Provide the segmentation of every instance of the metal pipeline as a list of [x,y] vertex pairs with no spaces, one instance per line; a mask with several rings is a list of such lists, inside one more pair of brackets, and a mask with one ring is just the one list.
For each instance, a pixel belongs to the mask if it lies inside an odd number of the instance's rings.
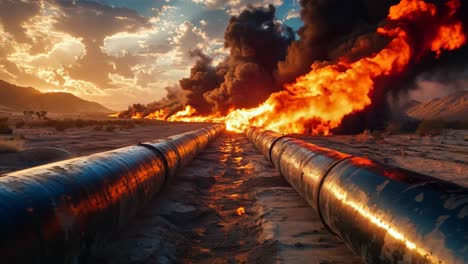
[[338,236],[358,255],[367,263],[468,263],[468,188],[436,178],[403,169],[381,164],[371,160],[342,153],[279,134],[274,132],[252,127],[244,132],[253,143],[274,165],[292,186],[317,211],[324,225],[329,231]]
[[7,174],[0,178],[0,256],[8,263],[79,263],[84,261],[93,247],[102,245],[110,235],[125,226],[136,213],[146,205],[163,186],[165,181],[174,175],[177,170],[186,165],[224,130],[224,125],[215,125],[210,127],[138,145],[45,165]]

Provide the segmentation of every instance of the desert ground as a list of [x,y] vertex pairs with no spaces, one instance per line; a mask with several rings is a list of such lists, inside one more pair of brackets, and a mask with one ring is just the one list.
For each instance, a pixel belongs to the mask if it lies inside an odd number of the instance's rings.
[[[226,132],[177,175],[148,208],[139,214],[132,223],[115,235],[107,244],[94,249],[89,263],[313,263],[362,263],[338,238],[327,232],[310,206],[297,194],[271,165],[255,148],[244,135]],[[313,143],[355,155],[365,156],[382,162],[420,172],[468,186],[466,174],[468,170],[468,130],[447,130],[437,137],[422,137],[412,134],[393,135],[376,137],[368,133],[350,136],[310,137],[295,135],[300,138]],[[210,124],[194,123],[145,122],[120,127],[116,125],[114,130],[98,129],[93,126],[58,131],[51,127],[23,127],[14,130],[24,140],[23,149],[18,152],[0,154],[0,170],[6,172],[31,166],[45,161],[34,155],[27,160],[21,158],[21,154],[35,149],[56,153],[55,159],[81,156],[134,144],[196,129]]]

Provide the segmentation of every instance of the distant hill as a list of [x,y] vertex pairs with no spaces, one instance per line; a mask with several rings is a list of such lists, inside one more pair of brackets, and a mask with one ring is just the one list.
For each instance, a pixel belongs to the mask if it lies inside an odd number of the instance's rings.
[[401,106],[401,111],[405,113],[407,113],[410,109],[414,108],[418,105],[422,103],[416,100],[412,99],[402,105]]
[[0,111],[15,111],[34,110],[36,111],[43,110],[54,113],[111,113],[113,111],[97,103],[84,100],[72,94],[60,92],[47,93],[43,93],[31,87],[22,87],[11,84],[4,81],[0,80]]
[[416,104],[408,108],[407,113],[410,116],[419,119],[442,119],[448,121],[468,121],[468,91],[460,91],[453,94],[443,97],[430,100],[422,103]]

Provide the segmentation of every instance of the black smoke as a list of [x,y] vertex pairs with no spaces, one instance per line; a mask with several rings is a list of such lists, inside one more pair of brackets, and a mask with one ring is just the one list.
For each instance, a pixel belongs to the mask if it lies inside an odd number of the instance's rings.
[[275,8],[271,5],[267,8],[256,8],[250,7],[243,11],[239,16],[235,16],[231,18],[225,32],[225,48],[229,49],[230,54],[224,63],[218,67],[218,72],[223,75],[223,82],[216,88],[204,94],[205,100],[214,106],[214,112],[226,113],[229,108],[247,108],[256,106],[268,98],[270,94],[283,88],[277,82],[276,75],[278,62],[286,58],[287,48],[294,39],[294,33],[292,29],[276,21],[275,16]]

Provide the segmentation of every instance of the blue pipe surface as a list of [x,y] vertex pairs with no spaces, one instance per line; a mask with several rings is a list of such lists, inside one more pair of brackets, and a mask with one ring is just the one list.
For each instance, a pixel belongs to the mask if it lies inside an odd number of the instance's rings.
[[5,263],[80,263],[85,261],[92,247],[105,243],[110,236],[122,228],[143,208],[147,205],[168,179],[174,176],[177,170],[186,165],[224,130],[224,125],[213,125],[213,126],[163,139],[92,155],[54,163],[6,174],[0,178],[0,255]]

